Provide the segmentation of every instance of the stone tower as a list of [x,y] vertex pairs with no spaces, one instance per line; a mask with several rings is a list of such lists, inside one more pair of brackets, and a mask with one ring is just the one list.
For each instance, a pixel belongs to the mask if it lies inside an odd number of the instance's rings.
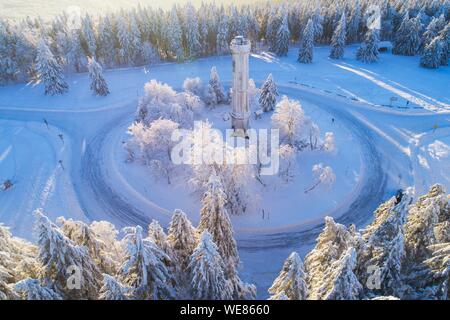
[[251,49],[251,45],[250,41],[242,36],[237,36],[232,41],[230,47],[232,55],[233,78],[232,93],[232,105],[231,120],[232,129],[238,134],[245,134],[245,133],[249,127],[249,119],[250,115],[248,95],[249,65],[249,54]]

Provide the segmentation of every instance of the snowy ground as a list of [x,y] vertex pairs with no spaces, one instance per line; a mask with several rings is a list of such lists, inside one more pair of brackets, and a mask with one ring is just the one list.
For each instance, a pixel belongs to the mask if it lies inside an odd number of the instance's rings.
[[[153,185],[150,178],[146,191],[134,183],[136,179],[125,179],[120,158],[124,130],[132,119],[144,83],[154,78],[179,88],[187,76],[199,76],[206,81],[211,66],[216,65],[223,80],[230,81],[230,57],[213,57],[183,64],[166,64],[144,69],[113,70],[106,73],[112,94],[106,98],[95,98],[90,94],[87,74],[69,76],[70,92],[62,97],[44,97],[42,87],[21,84],[0,88],[0,179],[12,179],[15,184],[13,189],[0,192],[0,221],[10,225],[16,234],[31,238],[31,212],[37,207],[43,207],[52,218],[61,215],[85,220],[108,219],[120,226],[132,224],[146,224],[151,216],[166,224],[169,218],[168,213],[175,205],[166,200],[151,197]],[[331,214],[344,223],[355,223],[360,227],[370,221],[373,209],[382,201],[393,195],[398,188],[413,186],[421,194],[430,184],[440,182],[450,190],[450,116],[448,108],[450,101],[450,69],[427,70],[418,67],[418,58],[382,55],[379,64],[363,65],[353,59],[354,46],[347,51],[347,58],[337,62],[326,59],[327,47],[315,49],[315,63],[309,66],[297,64],[295,58],[297,49],[292,48],[288,57],[279,59],[263,54],[250,58],[251,77],[259,83],[271,72],[279,86],[280,92],[301,100],[307,112],[322,128],[322,132],[333,131],[337,134],[339,153],[329,160],[334,162],[338,175],[335,197],[331,196],[319,206],[311,206],[310,218]],[[290,251],[297,250],[303,254],[312,246],[320,226],[313,222],[300,224],[295,215],[295,205],[302,211],[304,203],[293,203],[289,196],[285,202],[292,214],[285,217],[295,226],[286,231],[255,233],[252,219],[243,217],[234,221],[236,229],[248,229],[238,235],[244,278],[257,284],[259,298],[267,297],[266,291]],[[345,165],[348,161],[352,171],[359,173],[357,183],[346,185],[352,179],[345,180]],[[390,104],[390,97],[397,97],[393,107],[379,106]],[[267,198],[265,205],[282,202]],[[331,127],[330,116],[336,119],[335,128]],[[308,168],[316,159],[305,160]],[[404,110],[405,98],[412,102]],[[48,130],[44,123],[44,117],[50,125]],[[286,226],[285,220],[277,226]],[[63,134],[64,142],[57,136]]]

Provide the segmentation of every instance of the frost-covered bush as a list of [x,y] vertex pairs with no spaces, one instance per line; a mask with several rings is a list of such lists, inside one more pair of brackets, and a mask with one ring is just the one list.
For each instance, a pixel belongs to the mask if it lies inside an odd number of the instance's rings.
[[137,156],[146,165],[150,167],[156,176],[160,175],[166,179],[168,184],[170,184],[173,173],[177,166],[172,160],[171,156],[171,152],[176,143],[172,139],[173,131],[179,128],[178,123],[167,119],[159,119],[150,123],[148,127],[140,122],[135,122],[129,127],[128,131],[132,138],[128,141],[127,146],[132,154],[134,160]]
[[167,84],[163,84],[155,80],[152,80],[144,85],[144,94],[139,101],[137,115],[137,121],[142,122],[148,126],[153,121],[162,118],[171,120],[177,123],[182,127],[191,127],[193,122],[193,107],[186,103],[186,94],[179,94],[168,85]]
[[275,110],[272,116],[272,127],[280,130],[280,138],[281,142],[289,145],[299,150],[307,148],[311,150],[317,149],[321,146],[320,131],[318,127],[310,118],[306,116],[300,102],[296,100],[291,100],[284,96],[276,106]]
[[196,78],[186,78],[183,83],[183,90],[191,93],[197,96],[202,97],[202,96],[204,92],[204,87],[202,82],[200,78],[198,77],[194,77]]

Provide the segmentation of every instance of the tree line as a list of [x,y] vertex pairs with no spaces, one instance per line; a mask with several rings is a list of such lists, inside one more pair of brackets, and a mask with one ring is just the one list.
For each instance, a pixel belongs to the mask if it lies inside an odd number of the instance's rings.
[[381,16],[379,39],[394,41],[394,53],[408,55],[423,54],[423,66],[432,67],[447,63],[448,54],[450,6],[448,0],[416,0],[412,1],[390,0],[320,0],[316,2],[302,1],[289,1],[277,3],[263,2],[238,7],[233,5],[226,7],[204,2],[198,9],[191,4],[175,5],[171,10],[143,7],[97,16],[88,13],[78,16],[65,12],[48,21],[38,18],[27,18],[21,21],[10,21],[0,18],[0,83],[36,80],[42,76],[38,57],[42,41],[47,46],[55,61],[64,72],[85,72],[88,68],[88,58],[94,59],[107,68],[147,65],[159,61],[183,61],[205,56],[229,53],[229,43],[234,36],[243,35],[252,41],[253,50],[267,48],[277,54],[286,55],[290,42],[300,42],[303,49],[299,53],[299,62],[310,62],[312,58],[311,48],[314,43],[332,44],[331,57],[338,58],[343,55],[343,45],[367,39],[369,14],[374,5],[379,9]]

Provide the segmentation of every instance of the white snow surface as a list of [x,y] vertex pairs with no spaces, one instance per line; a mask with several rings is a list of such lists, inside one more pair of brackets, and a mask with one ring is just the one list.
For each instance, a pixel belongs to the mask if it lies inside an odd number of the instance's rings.
[[[360,227],[368,223],[375,208],[401,188],[413,186],[418,194],[424,193],[432,183],[441,183],[450,191],[450,67],[429,70],[418,67],[418,57],[406,57],[381,54],[379,62],[367,65],[356,61],[354,54],[356,46],[346,47],[345,59],[336,61],[328,59],[329,47],[317,47],[314,51],[314,61],[310,66],[296,63],[298,48],[292,47],[287,57],[277,58],[267,53],[253,55],[250,60],[250,75],[259,87],[270,72],[279,86],[280,93],[301,101],[306,113],[320,126],[322,134],[333,130],[336,140],[337,152],[332,154],[305,154],[299,156],[299,174],[292,185],[278,185],[274,191],[263,191],[260,205],[270,211],[270,219],[262,219],[260,211],[232,218],[244,267],[241,271],[245,281],[257,283],[259,298],[267,298],[267,290],[290,252],[296,250],[302,255],[312,246],[319,229],[315,228],[325,215],[332,215],[344,224],[355,223]],[[231,78],[231,57],[225,56],[201,59],[181,64],[164,64],[142,68],[108,70],[104,74],[112,94],[107,97],[94,97],[89,89],[88,74],[68,75],[69,93],[56,97],[43,96],[43,85],[20,84],[0,87],[0,184],[8,178],[14,182],[13,188],[0,192],[0,221],[10,226],[16,235],[32,239],[32,211],[41,206],[52,219],[61,216],[89,221],[107,219],[119,226],[145,224],[155,217],[166,228],[172,209],[181,207],[196,224],[200,204],[181,183],[170,189],[160,181],[155,181],[145,167],[123,163],[124,152],[121,146],[126,128],[132,121],[144,84],[153,78],[168,83],[179,91],[185,78],[199,76],[206,84],[211,66],[216,66],[222,80],[227,87]],[[312,166],[321,162],[332,167],[337,180],[330,190],[319,188],[305,195],[303,191],[312,181]],[[221,119],[226,107],[201,114],[223,130],[228,125]],[[268,126],[270,115],[264,115],[262,120],[252,121],[252,127]],[[58,137],[63,134],[64,142]]]

